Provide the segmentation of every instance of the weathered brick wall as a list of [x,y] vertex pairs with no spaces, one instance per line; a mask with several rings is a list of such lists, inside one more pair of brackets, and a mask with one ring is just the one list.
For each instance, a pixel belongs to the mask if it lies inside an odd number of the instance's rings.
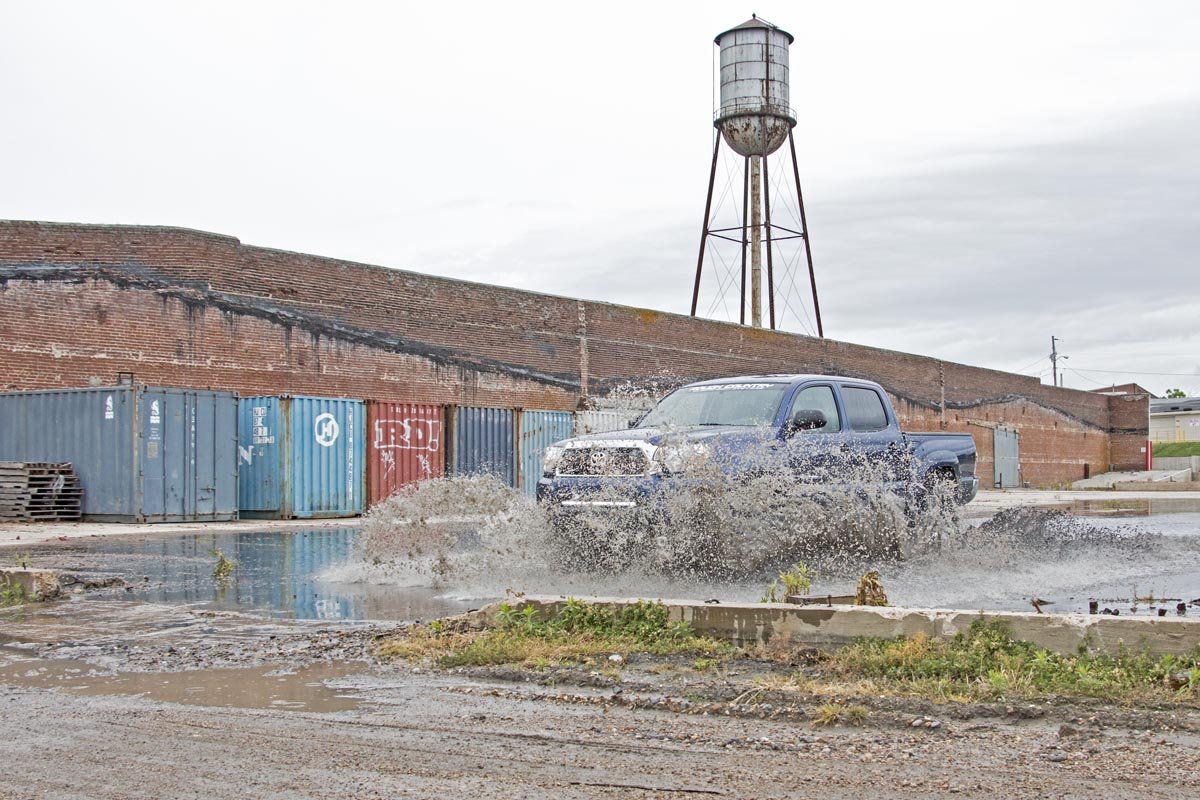
[[980,475],[991,483],[991,427],[1001,421],[1020,427],[1023,479],[1039,485],[1081,478],[1084,462],[1099,472],[1112,460],[1129,460],[1147,425],[1144,403],[1139,423],[1134,402],[1043,385],[1032,378],[891,351],[608,304],[580,301],[245,245],[232,238],[183,229],[0,222],[0,384],[15,389],[112,382],[118,371],[132,371],[140,381],[266,393],[299,392],[379,399],[572,409],[583,395],[601,395],[628,382],[658,381],[666,386],[698,378],[754,372],[823,372],[876,379],[897,399],[906,426],[972,432],[981,453]]

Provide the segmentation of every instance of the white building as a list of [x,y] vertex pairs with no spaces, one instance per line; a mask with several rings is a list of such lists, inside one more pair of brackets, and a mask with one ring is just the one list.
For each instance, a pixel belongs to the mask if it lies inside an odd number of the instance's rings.
[[1200,397],[1170,399],[1150,399],[1150,439],[1155,442],[1200,441]]

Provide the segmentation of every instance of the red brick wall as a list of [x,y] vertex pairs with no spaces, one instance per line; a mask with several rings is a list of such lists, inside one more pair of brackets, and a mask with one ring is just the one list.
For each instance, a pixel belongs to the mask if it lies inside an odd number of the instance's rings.
[[892,393],[908,426],[972,431],[980,448],[980,477],[991,483],[991,429],[999,421],[1020,427],[1023,479],[1041,485],[1081,478],[1083,462],[1100,472],[1111,459],[1124,464],[1147,433],[1146,407],[1103,395],[1045,386],[1033,378],[940,361],[921,356],[614,305],[574,300],[244,245],[232,238],[183,229],[0,222],[0,386],[31,388],[113,382],[118,371],[132,371],[140,381],[263,393],[298,392],[401,401],[450,402],[563,409],[575,408],[581,392],[599,396],[627,382],[657,380],[669,384],[713,376],[761,372],[819,372],[877,379]]

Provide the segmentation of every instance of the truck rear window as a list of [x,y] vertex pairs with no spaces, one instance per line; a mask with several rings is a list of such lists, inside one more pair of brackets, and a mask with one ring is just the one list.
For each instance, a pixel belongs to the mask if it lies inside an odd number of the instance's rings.
[[871,389],[842,386],[842,392],[843,400],[851,428],[857,431],[875,431],[885,429],[888,425],[887,415],[882,400],[877,392]]

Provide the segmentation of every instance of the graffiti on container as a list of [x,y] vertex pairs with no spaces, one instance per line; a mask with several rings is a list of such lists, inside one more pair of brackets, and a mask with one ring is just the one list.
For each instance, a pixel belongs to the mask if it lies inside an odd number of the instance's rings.
[[114,399],[112,395],[108,395],[105,399],[104,410],[104,418],[107,420],[111,420],[115,419]]
[[331,413],[325,412],[316,417],[314,424],[314,433],[317,443],[324,447],[331,447],[336,441],[340,433],[340,427],[334,416]]
[[421,472],[426,477],[432,477],[433,469],[426,452],[438,452],[441,445],[440,441],[441,421],[437,419],[416,417],[418,418],[375,420],[373,448],[380,452],[380,458],[385,476],[390,477],[395,471],[395,459],[394,450],[423,451],[415,456]]

